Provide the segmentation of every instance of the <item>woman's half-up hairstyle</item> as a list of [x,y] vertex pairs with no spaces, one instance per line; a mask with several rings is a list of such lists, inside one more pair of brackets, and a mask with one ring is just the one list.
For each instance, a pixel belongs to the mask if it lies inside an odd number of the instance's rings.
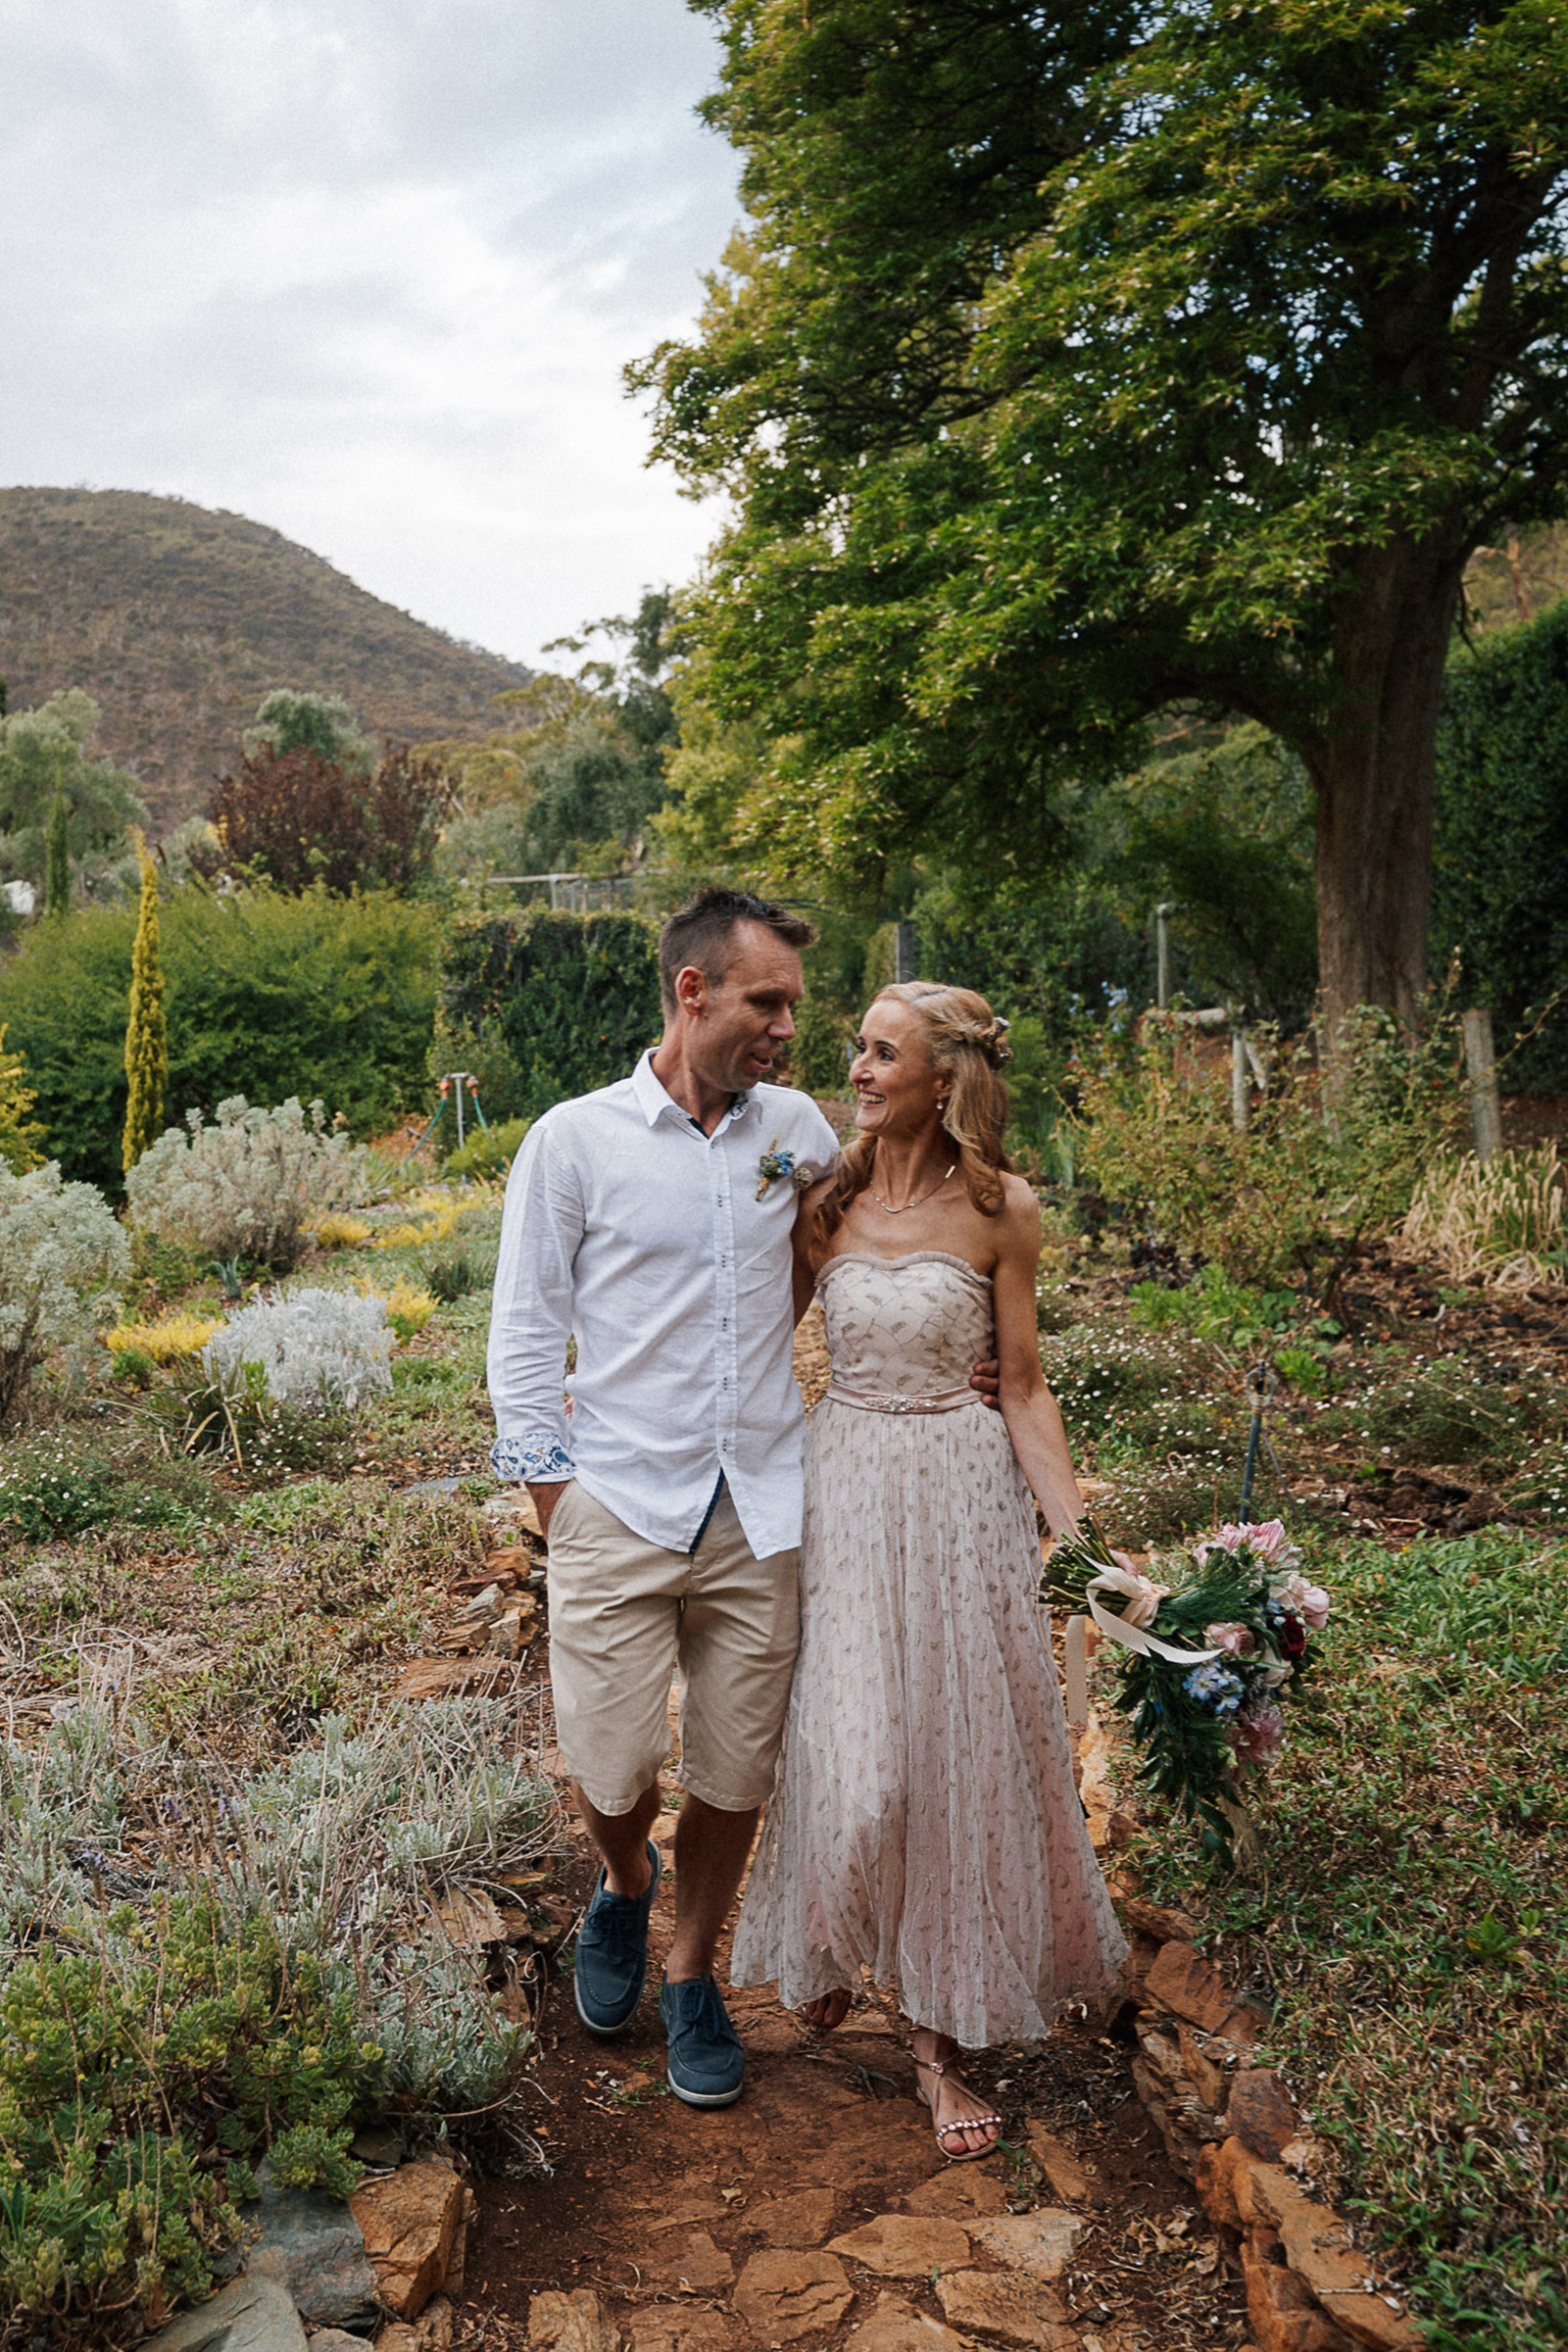
[[[1003,1204],[1002,1173],[1010,1167],[1003,1146],[1008,1118],[1008,1090],[1001,1070],[1011,1054],[1005,1040],[1008,1025],[976,991],[916,980],[889,985],[880,991],[876,1002],[895,1000],[913,1007],[922,1023],[936,1072],[950,1079],[952,1087],[942,1112],[942,1126],[956,1150],[962,1177],[971,1201],[983,1215],[998,1214]],[[837,1229],[849,1204],[872,1180],[876,1152],[875,1135],[857,1135],[842,1151],[836,1184],[816,1211],[816,1241],[823,1246]]]

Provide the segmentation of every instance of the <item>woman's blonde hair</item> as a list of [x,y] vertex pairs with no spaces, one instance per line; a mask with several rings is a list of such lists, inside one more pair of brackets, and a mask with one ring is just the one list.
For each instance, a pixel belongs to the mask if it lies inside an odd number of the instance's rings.
[[[1003,1145],[1008,1117],[1008,1090],[1001,1072],[1011,1052],[1004,1041],[1008,1025],[976,991],[917,980],[884,987],[874,1002],[897,1001],[917,1011],[935,1070],[952,1081],[941,1114],[941,1126],[956,1148],[966,1190],[975,1207],[984,1215],[998,1214],[1003,1204],[1002,1173],[1010,1167]],[[816,1211],[816,1243],[824,1245],[837,1229],[850,1203],[869,1184],[874,1170],[876,1136],[858,1134],[843,1149],[836,1183]]]

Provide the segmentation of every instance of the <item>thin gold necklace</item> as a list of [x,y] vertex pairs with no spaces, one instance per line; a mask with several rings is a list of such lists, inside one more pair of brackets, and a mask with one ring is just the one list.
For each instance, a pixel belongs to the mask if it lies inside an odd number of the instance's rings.
[[889,1203],[867,1184],[866,1188],[873,1201],[888,1214],[902,1214],[931,1199],[950,1178],[958,1164],[956,1160],[952,1162],[942,1178],[924,1195],[919,1196],[896,1207]]

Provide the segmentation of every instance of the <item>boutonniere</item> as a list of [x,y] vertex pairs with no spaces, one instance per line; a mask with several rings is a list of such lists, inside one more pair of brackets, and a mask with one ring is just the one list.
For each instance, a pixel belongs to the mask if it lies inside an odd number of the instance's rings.
[[759,1180],[756,1197],[760,1200],[764,1198],[770,1186],[776,1182],[787,1180],[798,1193],[815,1182],[819,1172],[812,1163],[800,1161],[792,1151],[779,1149],[779,1141],[775,1137],[760,1157],[759,1163]]

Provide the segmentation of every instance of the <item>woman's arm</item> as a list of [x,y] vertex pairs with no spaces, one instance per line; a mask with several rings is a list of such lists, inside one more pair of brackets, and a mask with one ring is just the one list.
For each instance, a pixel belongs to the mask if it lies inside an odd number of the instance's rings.
[[797,1212],[793,1232],[792,1285],[795,1322],[799,1324],[812,1302],[817,1265],[812,1246],[815,1209],[826,1197],[837,1176],[836,1166],[798,1195]]
[[1019,1179],[1006,1181],[999,1257],[994,1271],[994,1305],[1000,1374],[1000,1406],[1018,1460],[1054,1536],[1075,1528],[1083,1508],[1061,1415],[1043,1376],[1039,1355],[1036,1286],[1040,1244],[1039,1204]]

